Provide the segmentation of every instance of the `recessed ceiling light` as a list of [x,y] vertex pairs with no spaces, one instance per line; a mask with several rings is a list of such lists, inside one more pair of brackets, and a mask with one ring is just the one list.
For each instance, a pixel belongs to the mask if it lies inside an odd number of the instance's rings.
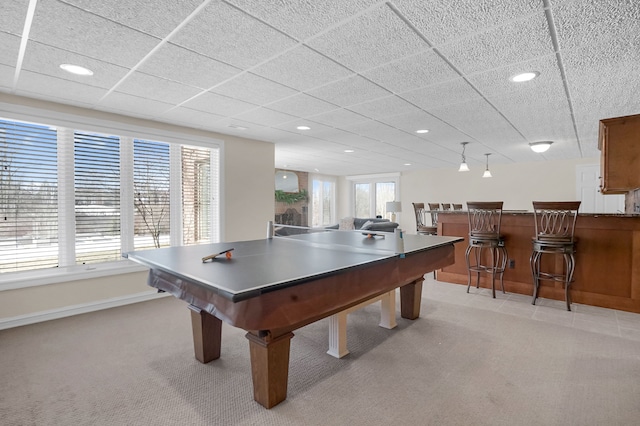
[[310,130],[311,128],[307,126],[297,126],[297,129],[300,130]]
[[427,133],[430,131],[426,129],[419,129],[421,130],[416,130],[416,133],[420,134]]
[[351,153],[356,152],[352,149],[345,149],[344,152],[347,153]]
[[409,163],[404,163],[404,166],[410,166],[413,164]]
[[89,76],[93,75],[93,71],[92,71],[88,69],[77,65],[67,64],[62,64],[61,63],[60,68],[68,72],[73,74],[85,76]]
[[516,75],[511,77],[511,81],[516,82],[524,82],[529,81],[537,77],[540,73],[536,71],[532,71],[534,72],[527,72],[519,74]]

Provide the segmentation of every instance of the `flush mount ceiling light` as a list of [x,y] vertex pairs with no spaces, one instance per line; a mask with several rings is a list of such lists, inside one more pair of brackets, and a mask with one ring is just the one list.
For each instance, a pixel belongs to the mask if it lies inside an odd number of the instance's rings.
[[92,71],[88,69],[77,65],[69,64],[62,64],[61,63],[60,68],[70,73],[83,76],[89,76],[93,75],[93,71]]
[[462,155],[462,161],[461,163],[458,171],[461,172],[466,172],[470,170],[466,162],[465,151],[466,145],[470,142],[462,142],[461,145],[463,146]]
[[345,149],[344,152],[347,153],[351,153],[356,152],[352,149]]
[[547,151],[550,147],[553,142],[551,141],[538,141],[540,142],[535,142],[529,143],[530,148],[535,152],[538,153],[542,153]]
[[529,81],[537,77],[540,73],[536,71],[530,71],[532,72],[527,72],[518,74],[511,77],[510,80],[514,82],[524,82]]
[[310,130],[311,128],[307,126],[297,126],[296,128],[299,130]]
[[421,130],[416,130],[416,133],[421,134],[427,133],[430,131],[426,129],[419,129]]
[[482,177],[484,178],[488,178],[492,177],[492,175],[489,169],[488,162],[489,155],[492,155],[489,153],[484,154],[486,157],[486,169]]

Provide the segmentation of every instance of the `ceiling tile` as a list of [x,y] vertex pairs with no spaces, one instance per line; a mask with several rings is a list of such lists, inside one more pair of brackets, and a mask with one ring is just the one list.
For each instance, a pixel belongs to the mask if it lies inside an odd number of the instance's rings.
[[373,69],[366,71],[362,75],[396,93],[414,89],[453,79],[458,78],[459,74],[440,57],[433,50],[429,49]]
[[172,122],[187,126],[202,128],[211,128],[220,120],[224,118],[220,115],[184,107],[178,107],[166,111],[161,115]]
[[633,0],[605,1],[599,0],[561,1],[554,9],[554,20],[557,32],[559,46],[562,51],[575,49],[594,44],[606,46],[611,39],[627,44],[637,44],[640,38],[640,8],[637,1]]
[[17,36],[1,32],[0,33],[0,64],[3,64],[15,67],[17,62],[21,39]]
[[15,68],[0,64],[0,90],[7,92],[11,91],[13,87],[13,81],[15,72]]
[[381,121],[393,127],[411,134],[415,133],[416,130],[423,129],[430,130],[425,134],[415,134],[419,138],[438,143],[458,143],[469,140],[469,136],[457,130],[446,123],[423,111],[416,111],[409,113],[381,118]]
[[23,31],[29,3],[29,0],[14,0],[6,1],[6,0],[2,2],[2,13],[0,13],[0,29],[5,32],[20,36]]
[[237,68],[169,43],[165,43],[154,54],[142,63],[138,70],[147,74],[153,75],[187,85],[197,87],[206,90],[238,74],[241,70]]
[[396,96],[387,97],[351,106],[348,109],[364,116],[374,119],[378,119],[394,115],[419,111],[419,109],[403,99]]
[[[98,58],[105,62],[131,67],[137,64],[141,58],[154,48],[160,40],[137,31],[117,24],[103,18],[58,1],[38,2],[30,34],[30,39],[52,46],[91,57]],[[126,41],[126,48],[123,48],[123,41]]]
[[179,106],[227,117],[236,115],[256,108],[256,105],[251,104],[240,100],[210,92],[205,92]]
[[336,105],[345,107],[365,102],[371,100],[388,96],[390,93],[377,85],[370,82],[360,76],[356,75],[319,88],[308,91],[308,94],[327,101]]
[[112,92],[99,104],[107,110],[132,116],[150,118],[157,117],[171,108],[172,104],[137,96],[116,92]]
[[220,61],[239,67],[251,67],[286,50],[295,46],[297,42],[233,7],[221,2],[212,2],[187,24],[171,39],[172,43],[182,46]]
[[428,47],[421,38],[412,31],[385,3],[380,6],[308,42],[309,46],[336,60],[354,71],[360,72],[384,64]]
[[295,120],[297,117],[291,115],[265,108],[257,108],[238,115],[237,114],[236,118],[249,122],[271,127],[279,126],[279,124]]
[[297,93],[297,91],[288,87],[270,80],[251,73],[245,72],[222,84],[217,86],[210,91],[259,105],[268,104],[293,95]]
[[472,86],[462,78],[457,79],[452,80],[426,87],[401,93],[401,97],[428,111],[432,109],[463,102],[474,101],[483,99]]
[[334,127],[339,127],[361,121],[367,121],[368,118],[343,108],[335,109],[335,110],[313,116],[309,118],[312,121]]
[[252,69],[252,72],[301,91],[304,91],[321,86],[336,80],[341,79],[353,74],[352,72],[342,66],[320,54],[304,46],[300,46],[292,50],[288,51],[282,55]]
[[553,46],[544,12],[540,11],[539,13],[529,16],[525,19],[498,26],[486,31],[438,47],[439,51],[455,66],[464,74],[469,74],[502,67],[506,65],[529,60],[537,57],[554,53]]
[[228,0],[233,4],[250,14],[264,21],[299,40],[305,39],[327,28],[338,24],[356,14],[361,10],[379,2],[378,0],[354,0],[337,2],[333,0],[296,0],[283,2],[244,0]]
[[437,117],[460,131],[473,136],[474,140],[486,146],[502,141],[518,143],[526,142],[523,136],[518,133],[509,122],[484,100],[478,100],[435,108],[430,111]]
[[94,87],[72,81],[57,78],[35,73],[28,71],[22,71],[16,89],[16,94],[18,95],[47,100],[69,104],[71,98],[73,101],[72,105],[80,105],[84,107],[92,106],[98,102],[101,97],[105,95],[107,91],[103,88]]
[[124,93],[156,100],[164,102],[177,104],[183,102],[201,92],[200,89],[171,81],[139,72],[135,72],[115,88],[117,92]]
[[448,0],[394,0],[394,4],[403,16],[409,21],[434,45],[438,45],[456,40],[472,34],[484,31],[489,28],[505,24],[536,12],[542,12],[543,4],[538,0],[505,0],[485,1],[469,0],[452,2]]
[[113,21],[155,36],[162,38],[166,37],[172,30],[184,20],[201,4],[202,0],[138,0],[132,1],[126,0],[97,1],[93,0],[64,0],[65,2]]
[[267,106],[274,110],[283,112],[300,117],[307,117],[334,110],[338,108],[337,106],[313,97],[302,93],[270,104]]
[[368,122],[363,122],[345,126],[343,128],[347,131],[381,141],[392,141],[406,135],[406,133],[385,124],[375,121],[370,121]]
[[[30,42],[27,45],[23,63],[23,70],[32,71],[44,75],[48,74],[58,78],[77,82],[77,83],[109,89],[128,73],[129,69],[75,53],[42,44],[38,42]],[[94,72],[93,76],[81,76],[72,74],[63,70],[58,66],[62,64],[69,64],[80,65]]]

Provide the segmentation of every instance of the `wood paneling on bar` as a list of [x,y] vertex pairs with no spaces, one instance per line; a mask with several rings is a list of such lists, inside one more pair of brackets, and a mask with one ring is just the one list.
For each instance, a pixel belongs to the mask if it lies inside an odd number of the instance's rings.
[[[574,281],[571,287],[572,302],[603,307],[640,313],[640,216],[626,215],[591,214],[579,214],[576,226],[577,248]],[[530,295],[534,294],[529,260],[532,247],[531,241],[534,234],[533,214],[524,212],[514,213],[504,212],[502,218],[501,233],[505,236],[509,259],[515,262],[514,267],[507,269],[504,275],[505,290],[509,292]],[[467,212],[448,212],[439,214],[438,235],[468,237]],[[455,263],[437,272],[438,280],[467,285],[467,274],[464,257],[467,242],[455,245]],[[539,296],[545,298],[564,300],[564,291],[560,282],[541,281]],[[545,255],[542,267],[553,268],[559,271],[562,266],[562,256]],[[490,279],[482,275],[480,287],[490,288]]]

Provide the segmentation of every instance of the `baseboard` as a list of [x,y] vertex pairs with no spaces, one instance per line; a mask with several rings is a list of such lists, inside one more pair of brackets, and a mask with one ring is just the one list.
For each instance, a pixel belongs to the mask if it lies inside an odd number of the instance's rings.
[[170,293],[159,293],[155,290],[151,290],[140,293],[102,300],[85,304],[74,305],[61,308],[12,317],[4,318],[0,318],[0,330],[47,321],[90,312],[131,304],[155,299],[168,296]]

